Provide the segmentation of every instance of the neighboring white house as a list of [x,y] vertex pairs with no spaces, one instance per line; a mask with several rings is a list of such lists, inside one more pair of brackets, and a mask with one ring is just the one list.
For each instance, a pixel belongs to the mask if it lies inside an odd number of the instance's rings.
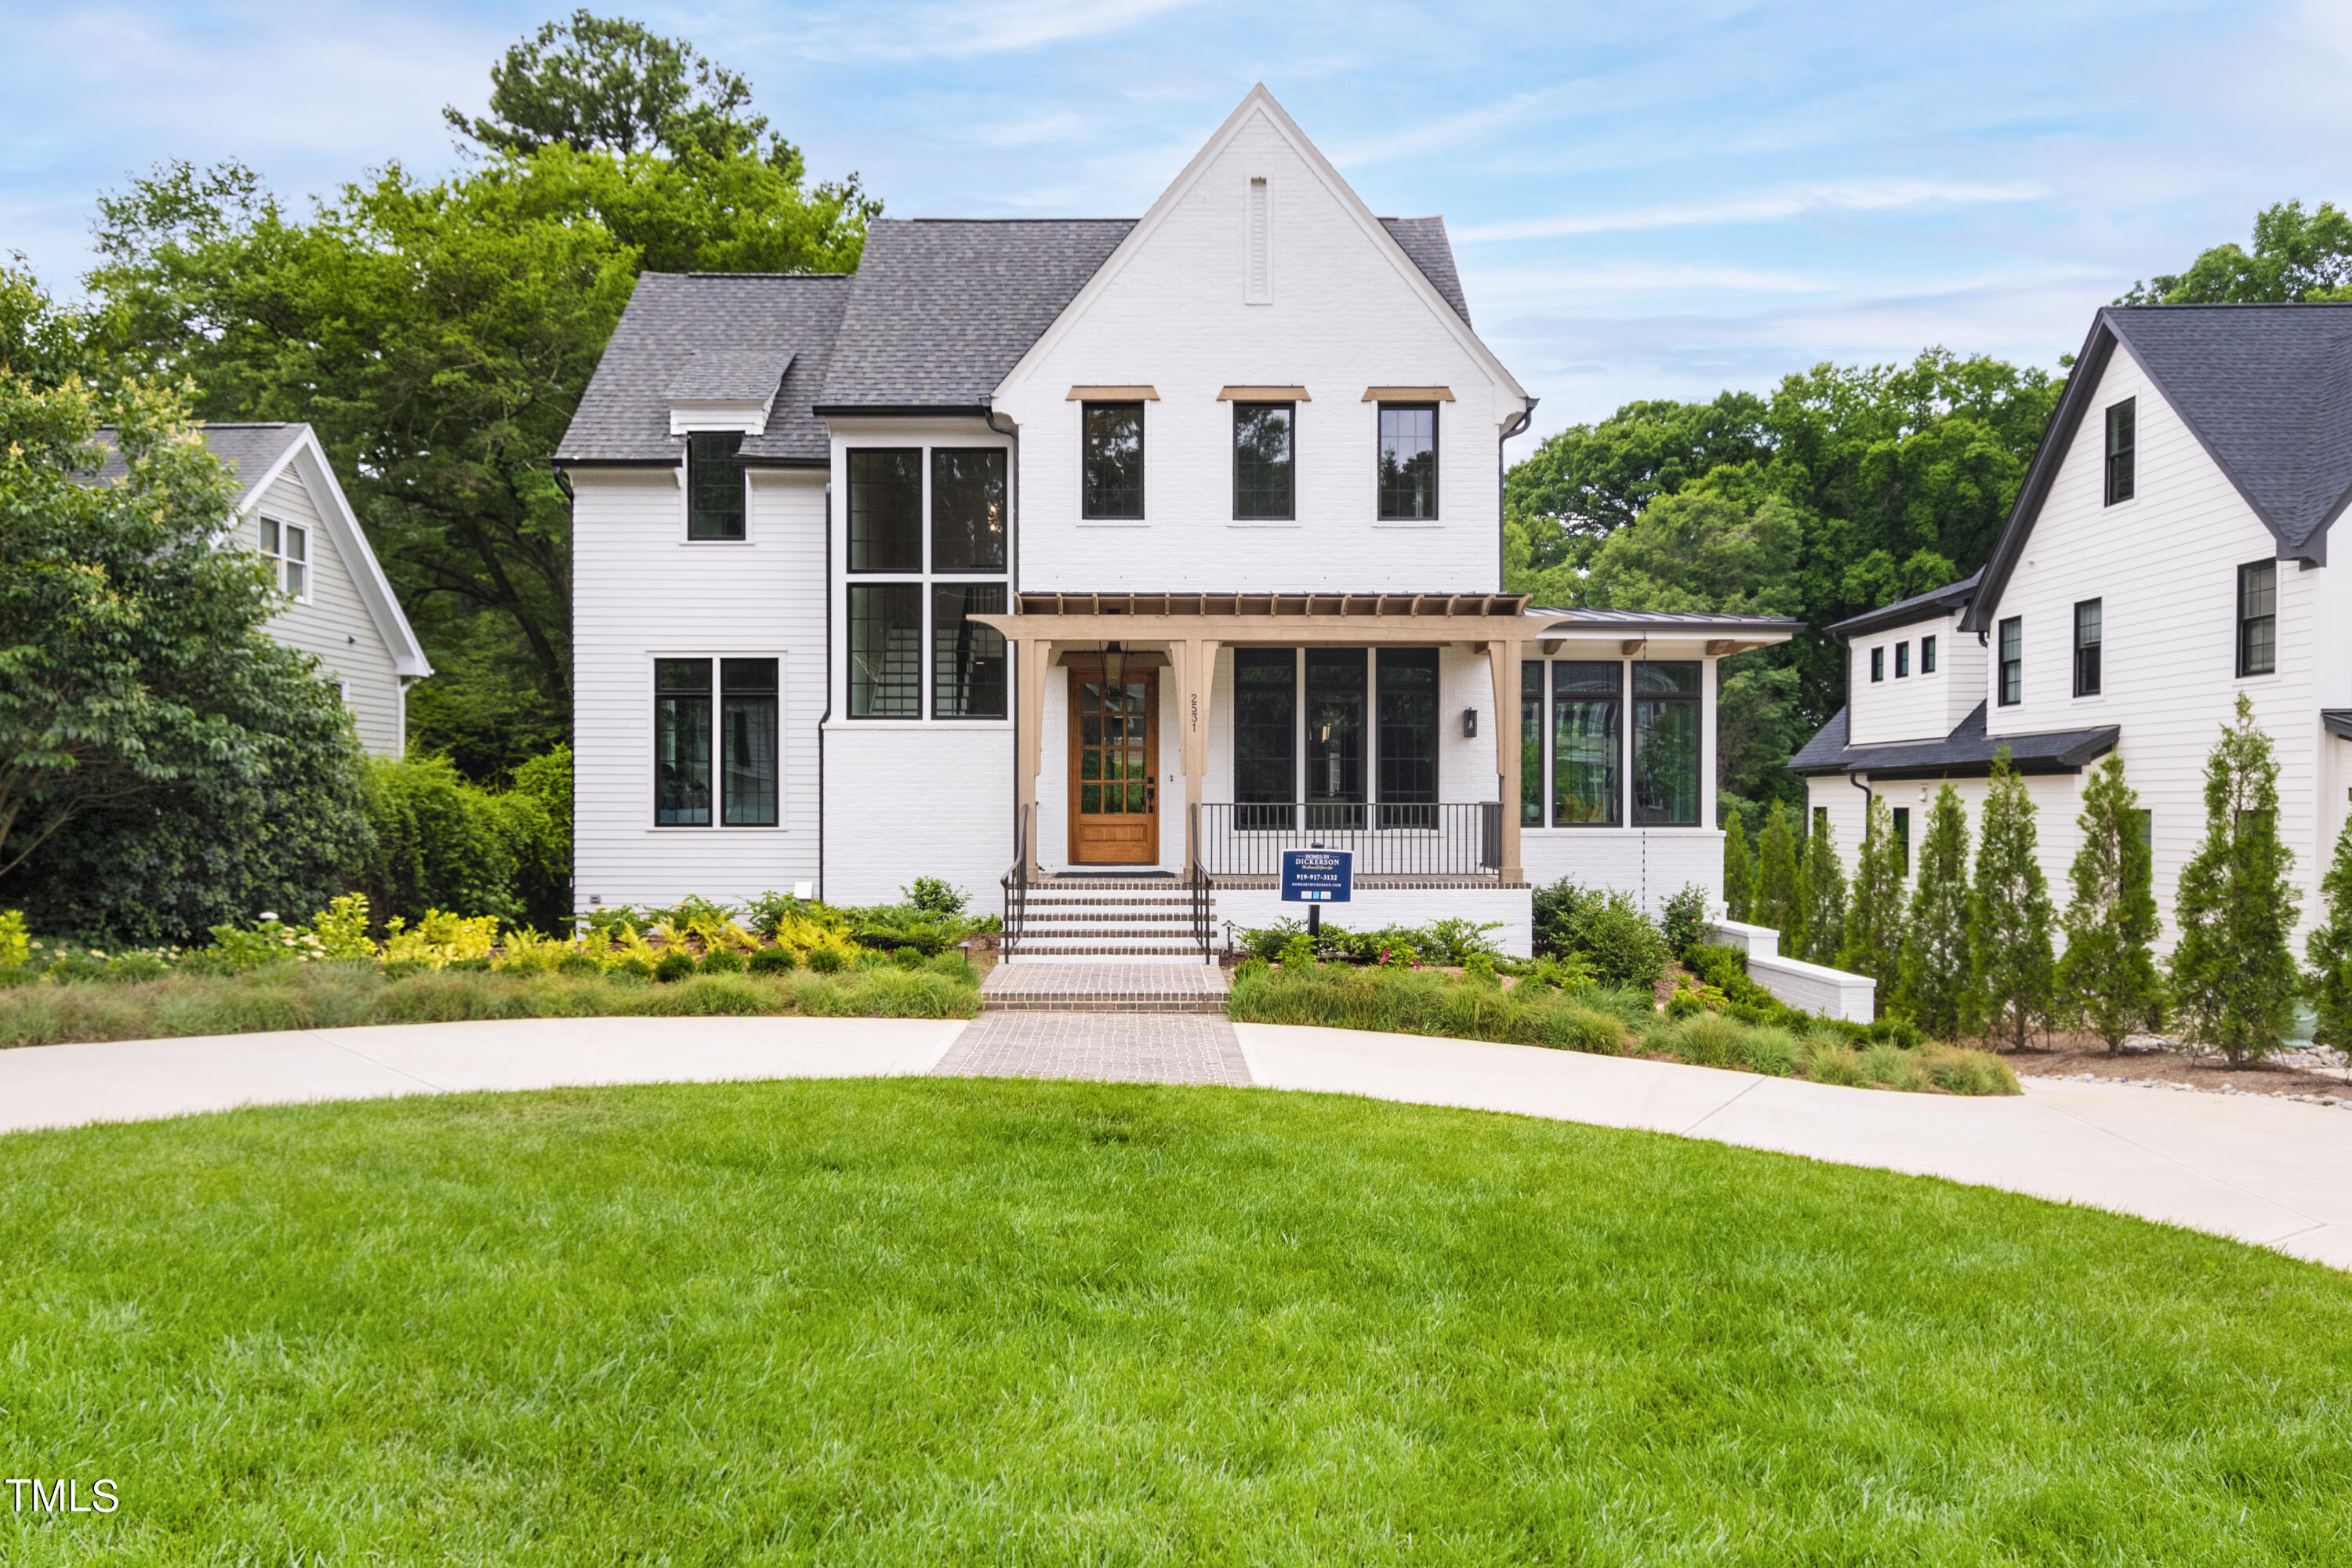
[[1353,926],[1464,915],[1503,921],[1512,948],[1527,950],[1530,883],[1563,877],[1628,889],[1653,909],[1688,882],[1719,894],[1721,837],[1714,817],[1716,662],[1788,637],[1787,619],[1540,610],[1501,590],[1500,443],[1525,427],[1535,403],[1474,331],[1441,219],[1377,218],[1263,88],[1255,89],[1141,219],[876,221],[855,276],[647,275],[641,279],[556,459],[574,494],[575,898],[580,908],[807,888],[840,903],[889,900],[918,875],[945,876],[994,909],[1009,889],[1016,952],[1199,951],[1207,883],[1220,921],[1272,918],[1278,848],[1318,842],[1358,852]]
[[2174,888],[2205,832],[2204,763],[2242,691],[2278,749],[2282,823],[2308,925],[2352,783],[2352,587],[2327,563],[2328,530],[2352,497],[2352,306],[2126,306],[2100,310],[1990,563],[1979,576],[1829,628],[1849,645],[1848,703],[1793,759],[1848,862],[1859,842],[1868,790],[1889,797],[1899,837],[1916,840],[1939,782],[1951,779],[1977,821],[1994,751],[2006,746],[2037,805],[2042,865],[2063,907],[2085,770],[2111,751],[2119,752],[2144,808],[2168,948]]
[[[397,756],[404,748],[406,688],[432,669],[356,520],[311,426],[299,423],[220,423],[199,427],[208,450],[233,469],[239,487],[232,518],[224,527],[228,539],[268,558],[285,599],[263,628],[278,641],[315,656],[352,711],[362,743],[372,752]],[[95,478],[101,484],[124,473],[119,457],[111,457]]]

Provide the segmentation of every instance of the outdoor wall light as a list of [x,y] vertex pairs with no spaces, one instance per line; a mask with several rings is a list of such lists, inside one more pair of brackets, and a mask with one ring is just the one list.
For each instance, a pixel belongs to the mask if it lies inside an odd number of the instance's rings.
[[1465,739],[1475,739],[1478,733],[1477,720],[1477,711],[1474,707],[1463,710],[1462,720],[1462,732]]
[[1115,640],[1106,643],[1102,657],[1106,684],[1113,686],[1120,685],[1123,674],[1126,654],[1119,642]]

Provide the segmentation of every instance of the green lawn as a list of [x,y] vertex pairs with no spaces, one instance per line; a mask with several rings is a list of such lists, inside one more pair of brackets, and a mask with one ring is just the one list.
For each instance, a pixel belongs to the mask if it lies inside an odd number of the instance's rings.
[[2352,1278],[2221,1240],[2010,1195],[1661,1137],[1507,1117],[1257,1091],[920,1080],[629,1089],[331,1105],[0,1139],[0,1455],[8,1475],[115,1479],[121,1511],[64,1518],[0,1510],[0,1560],[8,1563],[2315,1563],[2352,1560]]

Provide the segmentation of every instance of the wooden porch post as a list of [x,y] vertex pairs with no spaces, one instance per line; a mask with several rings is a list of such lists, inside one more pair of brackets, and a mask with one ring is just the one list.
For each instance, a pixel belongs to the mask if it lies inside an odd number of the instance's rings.
[[1521,645],[1515,641],[1489,640],[1486,646],[1495,698],[1495,732],[1501,799],[1501,881],[1514,883],[1525,880],[1521,847],[1521,695],[1519,689]]
[[1028,875],[1033,880],[1039,873],[1039,840],[1041,828],[1036,809],[1038,780],[1042,766],[1042,714],[1045,671],[1051,661],[1055,643],[1029,637],[1019,642],[1016,652],[1019,689],[1016,714],[1016,783],[1017,808],[1025,815],[1028,829],[1025,850]]
[[1180,757],[1185,783],[1187,869],[1200,853],[1195,807],[1203,800],[1210,710],[1215,658],[1221,643],[1213,639],[1188,639],[1174,643],[1179,694]]

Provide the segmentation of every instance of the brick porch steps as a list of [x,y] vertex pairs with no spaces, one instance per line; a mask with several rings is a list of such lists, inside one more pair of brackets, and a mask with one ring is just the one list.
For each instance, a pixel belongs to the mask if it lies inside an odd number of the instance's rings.
[[1229,982],[1223,967],[1205,963],[1118,963],[1118,954],[1108,954],[1098,962],[1060,962],[998,966],[982,980],[982,1013],[1007,1012],[1223,1014]]
[[1012,968],[1042,960],[1066,965],[1070,960],[1133,958],[1158,961],[1153,967],[1170,967],[1169,960],[1202,956],[1196,939],[1190,892],[1171,878],[1065,876],[1042,879],[1029,887],[1018,931],[1010,931]]

